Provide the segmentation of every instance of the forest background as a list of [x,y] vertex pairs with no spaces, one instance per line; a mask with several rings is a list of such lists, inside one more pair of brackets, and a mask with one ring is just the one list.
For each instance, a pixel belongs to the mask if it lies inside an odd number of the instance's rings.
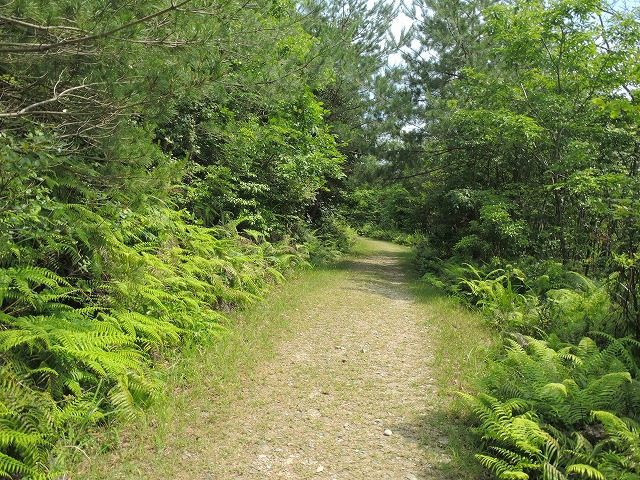
[[[348,248],[350,230],[415,245],[417,267],[428,281],[480,309],[506,339],[474,396],[467,396],[474,408],[480,461],[499,478],[639,478],[640,350],[640,207],[639,156],[640,12],[637,6],[591,0],[508,0],[417,0],[403,7],[414,28],[393,39],[388,30],[399,9],[386,3],[271,0],[235,1],[15,1],[0,8],[0,385],[0,478],[51,478],[57,474],[56,449],[79,441],[81,431],[134,415],[155,397],[153,367],[171,348],[224,334],[226,310],[250,303],[292,268]],[[400,52],[404,62],[389,67],[388,55]]]

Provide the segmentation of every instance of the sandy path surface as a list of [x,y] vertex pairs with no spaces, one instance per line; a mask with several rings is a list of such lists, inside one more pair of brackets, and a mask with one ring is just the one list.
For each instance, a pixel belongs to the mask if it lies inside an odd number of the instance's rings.
[[[429,331],[423,314],[408,291],[407,280],[398,262],[401,248],[378,242],[375,254],[349,261],[347,272],[340,281],[318,291],[296,311],[291,312],[295,333],[279,347],[274,358],[258,369],[241,389],[231,414],[221,423],[219,419],[207,429],[195,423],[193,449],[182,451],[175,478],[218,480],[242,478],[261,479],[298,479],[317,478],[340,479],[415,479],[434,478],[425,459],[425,448],[419,442],[424,433],[421,419],[433,390],[429,368],[430,356]],[[202,412],[200,423],[206,423],[206,412]]]

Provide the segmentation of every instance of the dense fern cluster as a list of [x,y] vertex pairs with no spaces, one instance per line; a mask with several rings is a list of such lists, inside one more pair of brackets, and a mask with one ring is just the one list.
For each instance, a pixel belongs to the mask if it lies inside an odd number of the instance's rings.
[[[73,432],[115,416],[133,416],[154,397],[157,386],[150,370],[152,359],[163,349],[197,337],[217,335],[224,330],[224,309],[256,300],[270,284],[281,280],[285,271],[305,261],[305,250],[294,245],[269,243],[262,233],[246,230],[241,237],[232,221],[222,227],[208,228],[195,224],[185,212],[152,204],[132,210],[121,204],[114,216],[115,204],[89,204],[85,194],[83,204],[63,200],[60,185],[66,160],[51,154],[51,146],[43,136],[18,143],[5,137],[0,158],[5,175],[0,203],[0,366],[0,478],[47,478],[51,475],[49,454],[56,443]],[[24,166],[38,163],[39,172]]]
[[612,480],[640,478],[640,384],[638,380],[640,343],[633,337],[617,338],[601,331],[615,332],[616,309],[606,288],[580,274],[566,270],[554,262],[538,263],[533,270],[525,262],[522,269],[512,265],[500,265],[497,259],[489,266],[457,265],[453,262],[432,261],[432,267],[441,268],[439,277],[428,273],[425,279],[451,291],[470,304],[479,308],[490,322],[506,337],[504,348],[489,363],[477,395],[464,394],[479,422],[475,430],[481,439],[483,452],[477,455],[479,461],[500,479],[534,479],[555,480],[575,478]]
[[637,379],[638,366],[630,351],[640,343],[630,339],[616,340],[608,337],[605,348],[599,348],[594,340],[586,337],[576,345],[564,344],[521,336],[511,341],[501,362],[493,363],[484,381],[484,392],[475,397],[467,395],[480,422],[478,429],[488,453],[476,457],[500,478],[530,478],[553,479],[578,478],[616,479],[636,478],[640,472],[640,436],[640,384]]
[[[529,263],[523,260],[517,265],[494,258],[490,264],[481,266],[468,263],[460,263],[455,259],[444,261],[428,257],[432,253],[423,246],[418,245],[418,260],[426,271],[423,278],[428,282],[453,294],[471,306],[479,308],[490,322],[500,331],[508,334],[514,332],[535,335],[542,333],[556,333],[565,340],[575,342],[593,331],[603,331],[617,333],[616,325],[619,318],[609,285],[605,282],[597,282],[579,273],[571,271],[552,261]],[[627,330],[621,330],[625,334],[632,334]]]
[[496,258],[486,265],[437,260],[427,242],[417,247],[417,261],[426,269],[425,280],[452,293],[468,305],[481,311],[485,317],[505,338],[504,346],[489,359],[477,395],[462,394],[471,405],[482,450],[477,459],[500,479],[640,479],[639,435],[640,405],[640,344],[635,336],[618,337],[619,309],[607,283],[594,281],[553,261],[521,261],[507,263]]

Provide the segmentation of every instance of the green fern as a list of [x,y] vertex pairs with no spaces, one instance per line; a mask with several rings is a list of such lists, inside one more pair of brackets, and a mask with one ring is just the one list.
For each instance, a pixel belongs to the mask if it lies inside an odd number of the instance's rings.
[[521,293],[515,285],[515,281],[524,282],[525,278],[523,272],[517,269],[497,269],[485,274],[470,264],[464,264],[467,270],[474,278],[469,279],[464,277],[459,279],[459,285],[463,287],[461,291],[466,292],[468,297],[472,304],[480,306],[482,310],[496,325],[500,329],[504,331],[526,331],[533,333],[537,328],[539,321],[539,301],[536,295]]
[[551,349],[548,342],[520,335],[509,341],[503,357],[490,365],[490,371],[485,381],[485,393],[481,393],[469,400],[480,423],[478,431],[496,461],[482,460],[499,476],[504,472],[523,472],[535,478],[559,479],[564,478],[624,478],[623,474],[635,474],[633,463],[639,459],[633,456],[638,444],[637,428],[632,420],[622,421],[619,416],[632,415],[638,411],[637,381],[629,370],[636,372],[637,368],[628,348],[636,346],[637,342],[631,339],[612,339],[601,349],[592,339],[584,338],[578,345],[560,344]]
[[583,478],[589,478],[597,480],[606,480],[606,477],[600,471],[593,467],[589,465],[583,464],[573,464],[568,466],[566,470],[567,476],[574,474],[578,475]]
[[476,458],[482,465],[496,474],[497,478],[504,479],[523,480],[527,480],[530,478],[528,474],[522,471],[515,470],[511,463],[492,456],[477,454]]
[[640,478],[640,424],[630,419],[622,419],[608,411],[592,411],[593,418],[602,424],[607,436],[593,448],[593,456],[598,463],[601,471],[606,474],[607,480],[612,479],[616,480],[625,478]]
[[11,477],[16,474],[27,475],[33,478],[42,478],[46,471],[48,452],[51,445],[48,440],[49,432],[56,428],[56,420],[57,406],[49,395],[29,388],[9,366],[3,366],[0,370],[0,476]]

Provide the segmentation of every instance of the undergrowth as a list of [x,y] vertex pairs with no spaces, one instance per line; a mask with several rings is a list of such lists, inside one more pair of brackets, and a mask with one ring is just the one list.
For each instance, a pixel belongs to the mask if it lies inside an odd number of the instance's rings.
[[[90,426],[134,417],[154,400],[158,386],[150,370],[166,349],[223,333],[224,311],[259,299],[270,284],[282,281],[284,272],[306,262],[307,251],[292,243],[270,243],[259,231],[237,231],[235,222],[214,229],[195,224],[187,214],[157,203],[131,210],[122,204],[73,202],[59,170],[66,160],[50,155],[51,149],[42,138],[19,145],[6,140],[0,156],[5,174],[0,189],[0,404],[0,478],[47,479],[61,473],[51,468],[51,453],[78,436]],[[28,166],[36,163],[40,166],[38,174]],[[67,192],[65,201],[60,200],[60,189]]]
[[601,479],[611,480],[640,478],[640,384],[638,380],[640,343],[634,336],[616,337],[613,333],[619,324],[617,310],[605,283],[601,284],[554,262],[522,262],[519,266],[503,263],[496,259],[484,266],[453,260],[438,260],[426,245],[418,247],[418,262],[426,273],[424,279],[431,284],[448,291],[467,305],[482,312],[487,320],[504,338],[504,346],[492,355],[476,388],[477,393],[461,393],[475,417],[474,428],[481,443],[481,452],[476,455],[478,461],[499,479]]
[[[303,250],[287,245],[273,245],[257,234],[250,238],[240,236],[231,225],[216,230],[189,224],[181,215],[168,211],[157,211],[144,217],[130,218],[118,230],[102,217],[100,254],[92,259],[91,268],[100,268],[108,262],[110,274],[78,279],[73,283],[46,268],[38,266],[7,266],[0,269],[0,297],[2,301],[0,340],[3,388],[0,398],[0,419],[2,423],[0,438],[0,476],[24,475],[30,478],[45,478],[57,472],[48,471],[48,454],[63,433],[117,417],[133,417],[154,398],[156,385],[149,372],[154,359],[167,347],[223,333],[223,310],[259,299],[269,283],[282,281],[284,271],[305,262]],[[82,224],[97,223],[96,213],[90,216],[85,213]],[[153,218],[164,218],[164,225],[153,222]]]
[[483,382],[483,391],[476,396],[465,395],[480,421],[477,431],[487,452],[476,456],[482,464],[494,472],[498,478],[531,478],[554,479],[577,478],[617,479],[637,478],[640,471],[638,414],[640,410],[640,387],[636,379],[639,366],[629,351],[639,343],[630,339],[608,339],[607,345],[600,349],[595,341],[586,337],[576,345],[548,342],[526,336],[510,342],[499,362],[493,362]]

